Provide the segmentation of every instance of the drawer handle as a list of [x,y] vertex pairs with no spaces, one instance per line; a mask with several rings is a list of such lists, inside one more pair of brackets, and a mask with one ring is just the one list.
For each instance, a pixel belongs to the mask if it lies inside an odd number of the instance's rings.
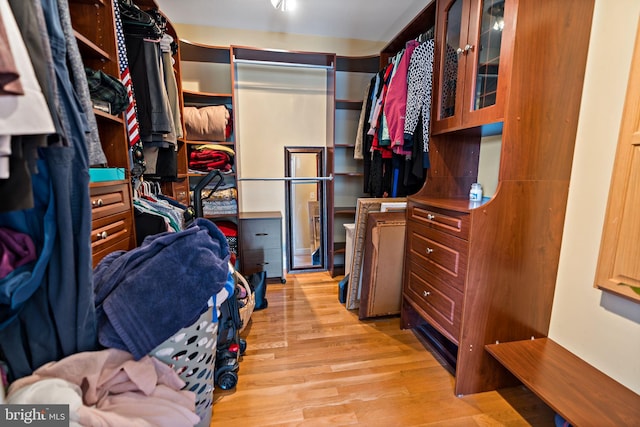
[[108,233],[105,231],[104,231],[100,233],[97,233],[97,236],[98,240],[103,240],[107,238],[108,237]]
[[92,202],[92,205],[95,206],[99,207],[103,206],[103,202],[104,203],[102,199],[97,199]]
[[426,297],[430,296],[432,294],[428,291],[423,291],[423,296]]
[[270,263],[268,262],[262,262],[264,263],[259,263],[256,265],[263,266],[267,265]]
[[427,214],[427,219],[430,220],[431,220],[435,219],[435,215],[434,215],[430,213]]
[[266,236],[269,234],[267,233],[257,233],[254,235],[259,236]]
[[430,248],[427,247],[426,250],[426,254],[430,254],[434,252],[434,249]]

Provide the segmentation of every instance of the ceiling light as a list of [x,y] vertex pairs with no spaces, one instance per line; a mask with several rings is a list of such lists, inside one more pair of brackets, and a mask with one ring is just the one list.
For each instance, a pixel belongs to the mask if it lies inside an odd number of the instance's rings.
[[274,8],[281,11],[290,11],[294,10],[295,6],[295,0],[270,0],[271,3]]

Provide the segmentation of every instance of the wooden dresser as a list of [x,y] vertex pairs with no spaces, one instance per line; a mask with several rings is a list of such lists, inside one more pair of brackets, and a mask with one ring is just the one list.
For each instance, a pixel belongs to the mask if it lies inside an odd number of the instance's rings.
[[440,208],[410,200],[408,203],[406,252],[409,269],[406,274],[405,294],[409,303],[422,312],[424,316],[429,322],[440,325],[445,336],[455,342],[459,342],[464,288],[468,259],[469,214]]
[[129,250],[135,247],[135,234],[133,228],[132,204],[128,181],[110,181],[90,184],[90,195],[92,210],[92,229],[91,238],[92,258],[94,268],[108,253],[118,250]]
[[282,283],[286,282],[283,270],[282,214],[278,211],[270,211],[266,212],[245,212],[239,214],[240,224],[240,252],[241,272],[246,275],[266,270],[267,278],[279,278]]

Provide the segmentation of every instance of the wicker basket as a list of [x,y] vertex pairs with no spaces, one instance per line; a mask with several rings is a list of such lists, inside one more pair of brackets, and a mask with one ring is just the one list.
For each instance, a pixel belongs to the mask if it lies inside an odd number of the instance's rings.
[[244,287],[245,297],[240,299],[239,300],[239,311],[242,324],[238,330],[240,334],[247,326],[255,307],[255,295],[246,279],[241,273],[234,269],[232,265],[230,265],[230,270],[236,281],[238,286]]
[[211,420],[214,384],[214,377],[217,337],[218,323],[212,321],[213,308],[209,308],[194,324],[180,330],[170,338],[154,349],[150,354],[173,368],[180,377],[186,384],[184,389],[196,393],[196,412],[202,421],[197,426],[209,426]]

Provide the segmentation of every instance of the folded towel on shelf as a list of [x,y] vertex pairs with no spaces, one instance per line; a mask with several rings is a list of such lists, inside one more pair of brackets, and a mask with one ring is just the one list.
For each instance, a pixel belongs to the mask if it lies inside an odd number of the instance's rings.
[[234,200],[203,200],[203,211],[205,215],[233,215],[237,214],[238,210],[237,200],[233,199]]
[[227,137],[227,126],[230,118],[230,114],[225,105],[214,105],[199,108],[189,106],[184,108],[184,117],[187,139],[192,140],[217,141],[225,141]]
[[99,341],[101,345],[128,351],[139,359],[180,329],[193,323],[207,308],[207,301],[224,287],[228,274],[229,248],[225,235],[211,222],[202,218],[198,218],[187,228],[179,232],[169,232],[148,236],[139,247],[127,252],[118,250],[106,256],[94,269],[94,288]]

